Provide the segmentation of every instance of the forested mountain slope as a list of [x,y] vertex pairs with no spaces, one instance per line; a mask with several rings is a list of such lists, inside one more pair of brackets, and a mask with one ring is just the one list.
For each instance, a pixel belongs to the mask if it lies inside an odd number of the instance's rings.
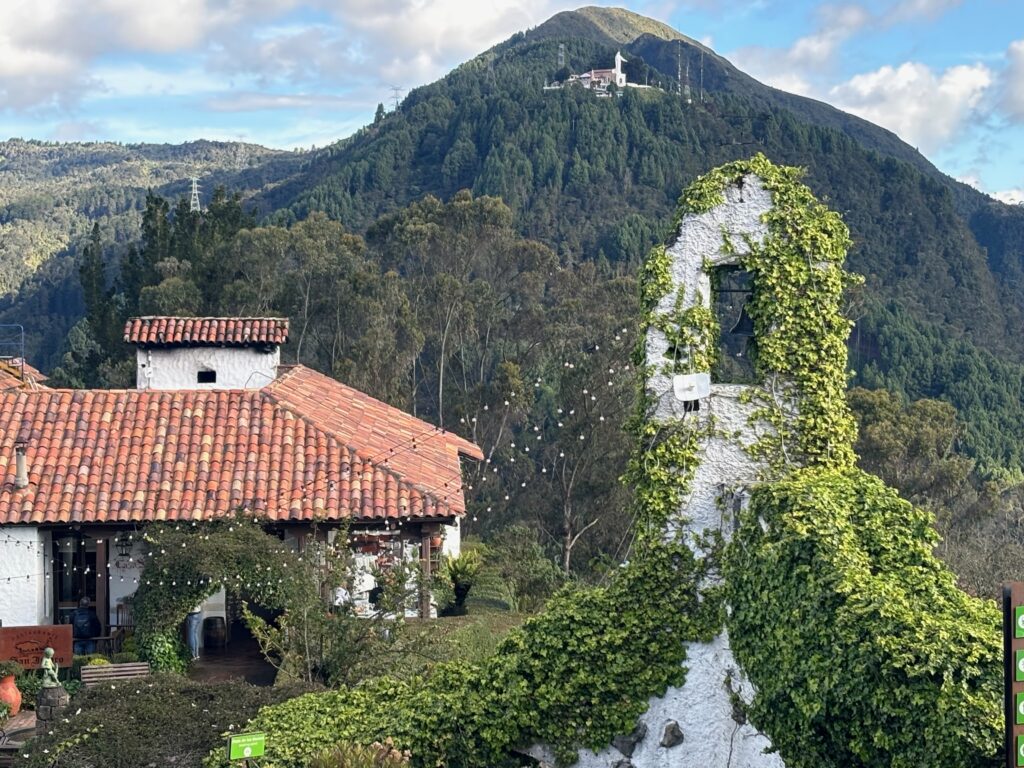
[[[807,167],[807,183],[846,218],[855,240],[849,265],[868,279],[852,310],[863,319],[862,332],[855,337],[853,361],[864,382],[892,387],[913,397],[936,396],[953,400],[969,423],[968,447],[993,464],[1020,467],[1019,426],[991,435],[994,422],[1016,426],[1024,416],[1016,383],[1023,354],[1021,252],[1013,233],[1024,226],[1024,211],[1005,206],[947,177],[890,132],[821,103],[763,86],[696,42],[625,11],[588,9],[559,15],[538,28],[516,36],[459,67],[442,80],[411,92],[399,111],[344,143],[320,153],[299,175],[262,197],[262,205],[283,223],[320,209],[359,231],[375,218],[429,192],[446,198],[461,188],[502,197],[512,208],[522,233],[553,246],[564,260],[597,259],[627,270],[665,230],[676,196],[699,172],[760,150],[777,162]],[[566,75],[558,70],[559,45],[564,45],[571,71],[610,66],[616,49],[624,51],[630,81],[660,85],[660,89],[626,89],[619,99],[598,99],[583,89],[544,90],[544,85]],[[908,324],[935,343],[898,345],[885,342]],[[884,305],[894,302],[903,320],[897,321]],[[1007,369],[993,379],[994,366]]]
[[[622,10],[588,8],[564,13],[477,56],[437,82],[411,91],[400,108],[349,138],[322,150],[258,166],[253,177],[224,177],[240,190],[262,189],[253,199],[258,215],[271,223],[289,225],[319,210],[362,235],[383,215],[396,214],[428,193],[449,200],[459,189],[501,197],[511,209],[516,230],[553,248],[563,265],[594,260],[608,276],[630,274],[647,248],[665,234],[678,193],[700,173],[728,161],[762,152],[777,163],[806,166],[809,187],[847,220],[855,240],[848,265],[868,279],[850,305],[861,326],[852,341],[852,363],[861,383],[887,386],[913,397],[929,396],[950,399],[969,425],[965,445],[988,465],[1021,468],[1024,415],[1019,382],[1024,380],[1024,265],[1024,212],[998,203],[945,176],[892,133],[821,103],[763,86],[697,42],[659,23]],[[625,90],[619,98],[600,99],[580,88],[545,90],[544,85],[590,68],[611,66],[617,49],[624,53],[629,81],[657,87]],[[0,322],[17,316],[28,325],[54,311],[53,283],[74,276],[65,263],[54,262],[53,274],[41,273],[14,304],[0,308]],[[37,346],[44,364],[54,362],[55,349]],[[567,65],[560,71],[558,57],[564,44]]]
[[214,185],[227,184],[243,193],[257,190],[286,173],[298,155],[243,143],[200,141],[179,145],[96,143],[61,143],[16,140],[0,141],[0,298],[0,321],[24,324],[29,331],[32,356],[48,366],[66,331],[83,311],[76,285],[75,257],[96,221],[108,243],[126,243],[137,239],[147,189],[174,196],[188,194],[191,176],[201,177],[204,205]]

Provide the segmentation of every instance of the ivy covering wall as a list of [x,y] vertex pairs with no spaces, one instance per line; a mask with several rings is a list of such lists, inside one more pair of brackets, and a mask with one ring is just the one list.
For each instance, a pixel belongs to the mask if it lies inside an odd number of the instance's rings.
[[931,515],[910,505],[879,480],[858,470],[835,471],[808,469],[757,490],[725,558],[732,650],[758,689],[749,715],[771,738],[790,768],[897,768],[923,766],[1000,766],[1002,684],[1000,615],[993,603],[971,597],[956,588],[954,577],[932,552],[937,540]]

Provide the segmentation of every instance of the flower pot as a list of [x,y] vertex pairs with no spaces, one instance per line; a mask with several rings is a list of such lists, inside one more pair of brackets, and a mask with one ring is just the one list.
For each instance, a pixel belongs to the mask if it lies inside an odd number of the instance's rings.
[[10,708],[9,716],[14,716],[20,711],[22,700],[22,695],[15,683],[15,675],[8,675],[0,679],[0,702],[7,704]]
[[443,537],[440,535],[434,535],[430,537],[430,545],[432,550],[436,551],[440,550],[443,544]]

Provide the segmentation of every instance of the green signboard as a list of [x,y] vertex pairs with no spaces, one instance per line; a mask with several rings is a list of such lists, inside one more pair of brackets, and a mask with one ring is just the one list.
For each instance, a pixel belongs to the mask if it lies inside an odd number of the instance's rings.
[[1015,697],[1015,723],[1019,725],[1024,725],[1024,692],[1018,692]]
[[1016,757],[1016,766],[1024,766],[1024,736],[1018,736],[1017,742]]
[[1024,606],[1015,606],[1014,627],[1014,636],[1017,638],[1024,638]]
[[1024,650],[1017,650],[1015,653],[1014,680],[1018,682],[1024,681]]
[[228,740],[228,760],[240,760],[263,756],[265,751],[265,734],[261,732],[232,735]]

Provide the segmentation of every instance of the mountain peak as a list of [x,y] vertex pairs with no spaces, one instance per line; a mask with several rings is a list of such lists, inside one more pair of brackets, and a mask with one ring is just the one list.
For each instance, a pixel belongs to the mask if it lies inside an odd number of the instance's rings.
[[680,40],[691,43],[695,42],[664,23],[638,14],[623,8],[587,6],[575,10],[558,13],[528,33],[528,38],[541,39],[560,37],[583,38],[610,45],[626,45],[645,35],[649,35],[669,41]]

